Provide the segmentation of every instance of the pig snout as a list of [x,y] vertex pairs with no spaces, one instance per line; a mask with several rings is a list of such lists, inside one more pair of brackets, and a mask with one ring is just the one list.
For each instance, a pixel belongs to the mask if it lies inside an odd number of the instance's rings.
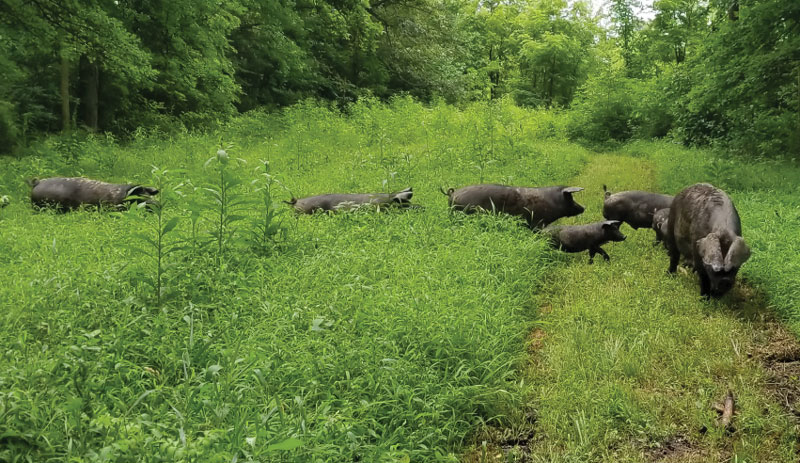
[[709,284],[709,295],[715,298],[720,298],[733,288],[735,280],[735,276],[736,272],[708,272]]
[[604,232],[604,236],[605,240],[610,241],[618,242],[625,241],[626,237],[620,230],[621,222],[613,220],[603,222],[602,227]]
[[584,189],[580,187],[568,187],[563,189],[563,197],[566,203],[564,210],[565,216],[569,217],[573,217],[582,214],[585,210],[584,206],[577,203],[574,199],[573,194],[579,192]]

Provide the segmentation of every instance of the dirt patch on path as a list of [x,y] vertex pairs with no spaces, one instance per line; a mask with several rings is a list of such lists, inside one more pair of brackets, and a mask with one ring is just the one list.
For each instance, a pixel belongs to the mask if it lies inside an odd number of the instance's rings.
[[767,321],[762,327],[759,336],[763,341],[754,350],[751,355],[762,363],[766,372],[766,382],[765,386],[767,394],[794,416],[796,420],[800,419],[800,343],[784,326],[775,321]]

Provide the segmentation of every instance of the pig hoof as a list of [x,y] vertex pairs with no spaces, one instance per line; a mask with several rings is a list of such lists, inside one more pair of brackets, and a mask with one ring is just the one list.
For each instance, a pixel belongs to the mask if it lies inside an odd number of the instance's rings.
[[588,262],[589,264],[593,264],[593,258],[590,258]]

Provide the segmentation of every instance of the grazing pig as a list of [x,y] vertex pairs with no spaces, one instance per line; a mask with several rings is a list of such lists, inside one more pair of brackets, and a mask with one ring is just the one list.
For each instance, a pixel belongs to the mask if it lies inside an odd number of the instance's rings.
[[629,224],[633,229],[644,228],[651,228],[653,224],[653,217],[654,211],[670,207],[673,196],[642,191],[625,191],[612,194],[607,189],[606,185],[602,185],[605,193],[603,209],[603,216],[608,220],[619,220]]
[[611,259],[601,246],[610,241],[624,241],[627,237],[621,233],[620,228],[621,222],[617,220],[608,220],[584,225],[552,226],[545,228],[542,232],[549,235],[553,246],[567,252],[574,253],[588,250],[590,258],[588,263],[592,264],[595,253],[600,253],[607,262]]
[[69,178],[57,177],[44,179],[33,179],[28,183],[32,186],[31,197],[32,203],[39,207],[52,206],[62,210],[68,210],[76,208],[82,205],[109,206],[115,206],[119,207],[131,202],[148,202],[152,200],[132,198],[132,196],[147,197],[158,194],[158,189],[135,184],[115,184],[84,178]]
[[741,236],[741,222],[737,211],[732,202],[725,192],[709,184],[702,183],[688,187],[678,194],[672,204],[667,225],[665,241],[670,257],[669,273],[675,273],[681,255],[692,264],[700,279],[700,294],[705,297],[721,297],[733,287],[739,267],[750,258],[750,250]]
[[669,218],[670,208],[665,208],[654,211],[652,225],[656,235],[656,239],[654,245],[656,245],[660,242],[664,242]]
[[293,198],[289,201],[283,201],[294,207],[297,212],[309,214],[319,210],[326,211],[332,211],[356,208],[363,205],[390,206],[410,207],[410,200],[413,194],[412,188],[408,188],[399,192],[393,193],[340,194],[329,194],[306,197],[307,198]]
[[472,213],[479,210],[502,212],[524,218],[530,228],[544,227],[562,217],[576,216],[584,212],[584,207],[575,202],[572,195],[584,188],[559,186],[547,187],[518,187],[493,184],[480,184],[463,187],[456,190],[451,188],[447,192],[441,191],[448,196],[449,205],[452,209]]

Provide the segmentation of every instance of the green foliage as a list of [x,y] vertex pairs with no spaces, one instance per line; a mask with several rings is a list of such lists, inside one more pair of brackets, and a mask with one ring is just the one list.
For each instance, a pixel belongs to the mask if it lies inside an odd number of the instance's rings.
[[723,16],[714,23],[718,29],[704,44],[702,51],[692,63],[691,75],[692,87],[678,103],[677,120],[682,130],[681,134],[687,142],[700,144],[715,140],[721,140],[734,150],[759,155],[771,155],[800,152],[800,118],[800,69],[797,64],[796,50],[800,47],[800,7],[794,2],[767,1],[763,2],[741,2],[740,18],[734,22]]
[[608,58],[611,62],[609,66],[589,78],[580,91],[573,105],[570,116],[569,133],[572,138],[580,139],[599,144],[608,141],[626,141],[632,136],[634,129],[633,113],[636,102],[633,90],[636,82],[625,76],[622,59],[617,55],[613,54]]
[[[175,193],[170,190],[167,177],[168,171],[153,167],[152,174],[154,184],[159,191],[154,200],[150,200],[146,197],[132,197],[143,201],[130,209],[126,216],[130,222],[130,228],[137,231],[131,236],[138,241],[139,245],[129,245],[131,250],[153,260],[154,271],[152,275],[146,275],[144,281],[153,288],[157,305],[161,306],[165,291],[165,272],[168,267],[167,258],[176,253],[180,248],[179,240],[167,241],[167,235],[174,231],[180,220],[179,215],[168,218],[165,214],[165,208],[176,199]],[[154,216],[151,221],[149,214]]]
[[223,259],[230,242],[234,240],[235,233],[234,224],[246,218],[242,213],[247,204],[247,200],[240,190],[243,182],[238,173],[234,171],[237,163],[242,165],[246,163],[245,159],[237,158],[231,159],[228,152],[232,146],[220,147],[214,156],[208,159],[203,167],[213,165],[216,172],[216,181],[203,188],[209,200],[207,209],[212,212],[214,216],[209,221],[214,225],[209,232],[217,250],[218,266],[222,267]]
[[572,101],[573,95],[585,78],[588,64],[592,55],[592,44],[594,37],[594,22],[588,15],[588,6],[582,2],[575,2],[570,5],[564,0],[544,0],[532,3],[519,17],[519,32],[515,35],[519,49],[518,57],[519,71],[514,80],[514,93],[516,101],[521,104],[536,106],[567,106]]
[[261,255],[268,255],[273,249],[279,239],[285,239],[288,231],[283,224],[283,218],[279,218],[287,211],[283,209],[277,209],[273,190],[281,184],[270,172],[269,161],[262,160],[262,167],[257,168],[260,172],[260,177],[250,182],[254,188],[253,193],[260,196],[259,201],[253,201],[254,206],[259,208],[259,216],[252,221],[249,240],[253,248]]
[[[16,199],[29,193],[19,179],[30,176],[83,174],[112,181],[134,180],[147,184],[151,163],[181,170],[162,192],[177,192],[161,213],[144,213],[133,223],[89,210],[60,215],[34,212],[24,200],[4,207],[0,259],[8,284],[0,285],[0,318],[4,327],[0,347],[11,354],[0,361],[1,398],[7,412],[0,415],[4,435],[0,458],[134,460],[145,454],[152,461],[260,461],[380,461],[386,459],[417,461],[452,461],[476,427],[500,423],[526,407],[516,368],[524,364],[523,338],[535,319],[529,295],[551,266],[546,244],[510,217],[450,215],[438,186],[474,183],[478,177],[469,133],[490,121],[485,104],[460,110],[442,103],[431,109],[406,97],[384,104],[365,99],[349,106],[349,117],[312,101],[275,115],[250,113],[230,132],[185,135],[167,139],[143,133],[126,146],[100,136],[76,141],[92,160],[61,156],[51,142],[31,145],[37,155],[8,160],[0,181]],[[525,184],[564,182],[579,170],[589,155],[578,146],[566,143],[560,115],[522,109],[503,99],[492,106],[496,162],[485,165],[484,180]],[[391,182],[414,187],[414,199],[424,210],[289,217],[288,208],[271,204],[283,195],[283,185],[298,196],[337,191],[380,191],[388,167],[397,173]],[[199,234],[219,225],[220,196],[197,188],[205,185],[219,193],[224,175],[229,189],[252,201],[235,214],[247,216],[224,230],[224,270],[217,265],[218,245],[191,247],[193,201],[200,203]],[[206,168],[197,160],[221,139],[235,141],[235,153],[259,168],[241,170],[230,155],[226,165],[216,156]],[[287,229],[271,237],[279,243],[262,253],[247,242],[268,220]],[[155,253],[159,233],[165,247],[180,246],[162,255],[164,296],[160,306],[148,281],[157,276]],[[298,170],[293,150],[298,130],[305,135],[306,154]],[[133,252],[128,245],[146,248],[150,255]],[[173,217],[186,217],[169,230]],[[269,178],[261,159],[269,159]],[[145,232],[151,242],[135,238]],[[232,178],[246,181],[230,187]]]

